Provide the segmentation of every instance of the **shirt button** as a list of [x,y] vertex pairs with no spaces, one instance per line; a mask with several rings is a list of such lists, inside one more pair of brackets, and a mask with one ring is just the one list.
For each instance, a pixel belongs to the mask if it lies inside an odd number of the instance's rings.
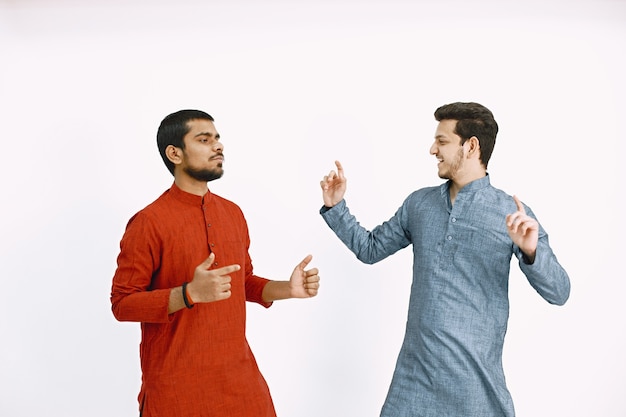
[[457,220],[457,219],[453,217],[451,220],[454,224]]
[[452,240],[452,236],[449,235],[445,238],[449,241]]
[[211,227],[211,226],[210,222],[208,225],[207,223],[207,227]]

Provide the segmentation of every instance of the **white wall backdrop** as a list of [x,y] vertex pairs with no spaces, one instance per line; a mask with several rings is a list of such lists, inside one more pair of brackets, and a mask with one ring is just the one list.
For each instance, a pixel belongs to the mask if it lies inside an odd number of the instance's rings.
[[156,128],[165,115],[182,108],[200,108],[214,115],[225,145],[226,174],[211,190],[240,204],[249,222],[256,273],[285,280],[297,262],[311,252],[324,284],[316,300],[279,302],[269,310],[249,305],[248,336],[281,417],[376,417],[384,400],[403,335],[411,275],[410,249],[370,267],[359,263],[328,229],[318,214],[321,203],[319,179],[342,160],[349,180],[348,203],[363,225],[372,227],[389,218],[411,190],[439,183],[434,157],[428,154],[436,124],[432,115],[436,107],[452,101],[477,101],[492,109],[501,128],[490,168],[493,185],[520,196],[537,213],[572,281],[572,296],[564,307],[549,306],[531,288],[515,264],[511,276],[511,316],[505,349],[505,370],[519,417],[625,417],[626,331],[624,308],[624,151],[626,2],[618,0],[468,1],[331,0],[287,1],[140,1],[0,0],[0,113],[1,172],[0,261],[2,300],[0,304],[0,416],[135,416],[139,386],[139,324],[115,322],[110,310],[109,294],[120,239],[128,219],[170,186],[172,179],[160,160],[155,143]]

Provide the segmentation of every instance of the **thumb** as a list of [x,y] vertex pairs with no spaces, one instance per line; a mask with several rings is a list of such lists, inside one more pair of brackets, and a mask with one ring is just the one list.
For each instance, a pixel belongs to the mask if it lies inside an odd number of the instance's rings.
[[298,268],[301,268],[303,271],[313,258],[314,257],[310,254],[309,254],[299,263]]
[[205,269],[209,269],[213,264],[215,259],[215,254],[213,253],[211,253],[208,258],[205,259],[200,266],[201,267]]

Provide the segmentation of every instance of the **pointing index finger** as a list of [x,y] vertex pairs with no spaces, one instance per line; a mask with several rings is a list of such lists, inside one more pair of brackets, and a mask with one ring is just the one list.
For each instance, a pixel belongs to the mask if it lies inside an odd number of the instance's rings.
[[335,162],[335,164],[337,168],[338,174],[340,178],[343,177],[343,168],[341,164],[337,159]]
[[517,210],[523,213],[524,214],[526,214],[525,209],[523,205],[519,199],[515,194],[513,197],[517,207]]
[[214,269],[213,272],[217,273],[220,275],[226,275],[240,270],[241,269],[240,265],[236,264],[232,264],[216,269]]

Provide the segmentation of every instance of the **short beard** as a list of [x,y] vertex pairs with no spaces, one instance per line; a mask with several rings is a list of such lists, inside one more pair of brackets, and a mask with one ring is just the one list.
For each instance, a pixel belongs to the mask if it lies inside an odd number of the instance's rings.
[[218,179],[222,177],[224,171],[221,167],[211,170],[205,169],[201,169],[197,170],[192,168],[187,167],[183,169],[188,175],[196,180],[200,181],[209,182]]
[[451,165],[446,173],[439,175],[443,179],[452,179],[457,173],[463,165],[464,157],[464,152],[462,146],[457,153],[455,158]]

